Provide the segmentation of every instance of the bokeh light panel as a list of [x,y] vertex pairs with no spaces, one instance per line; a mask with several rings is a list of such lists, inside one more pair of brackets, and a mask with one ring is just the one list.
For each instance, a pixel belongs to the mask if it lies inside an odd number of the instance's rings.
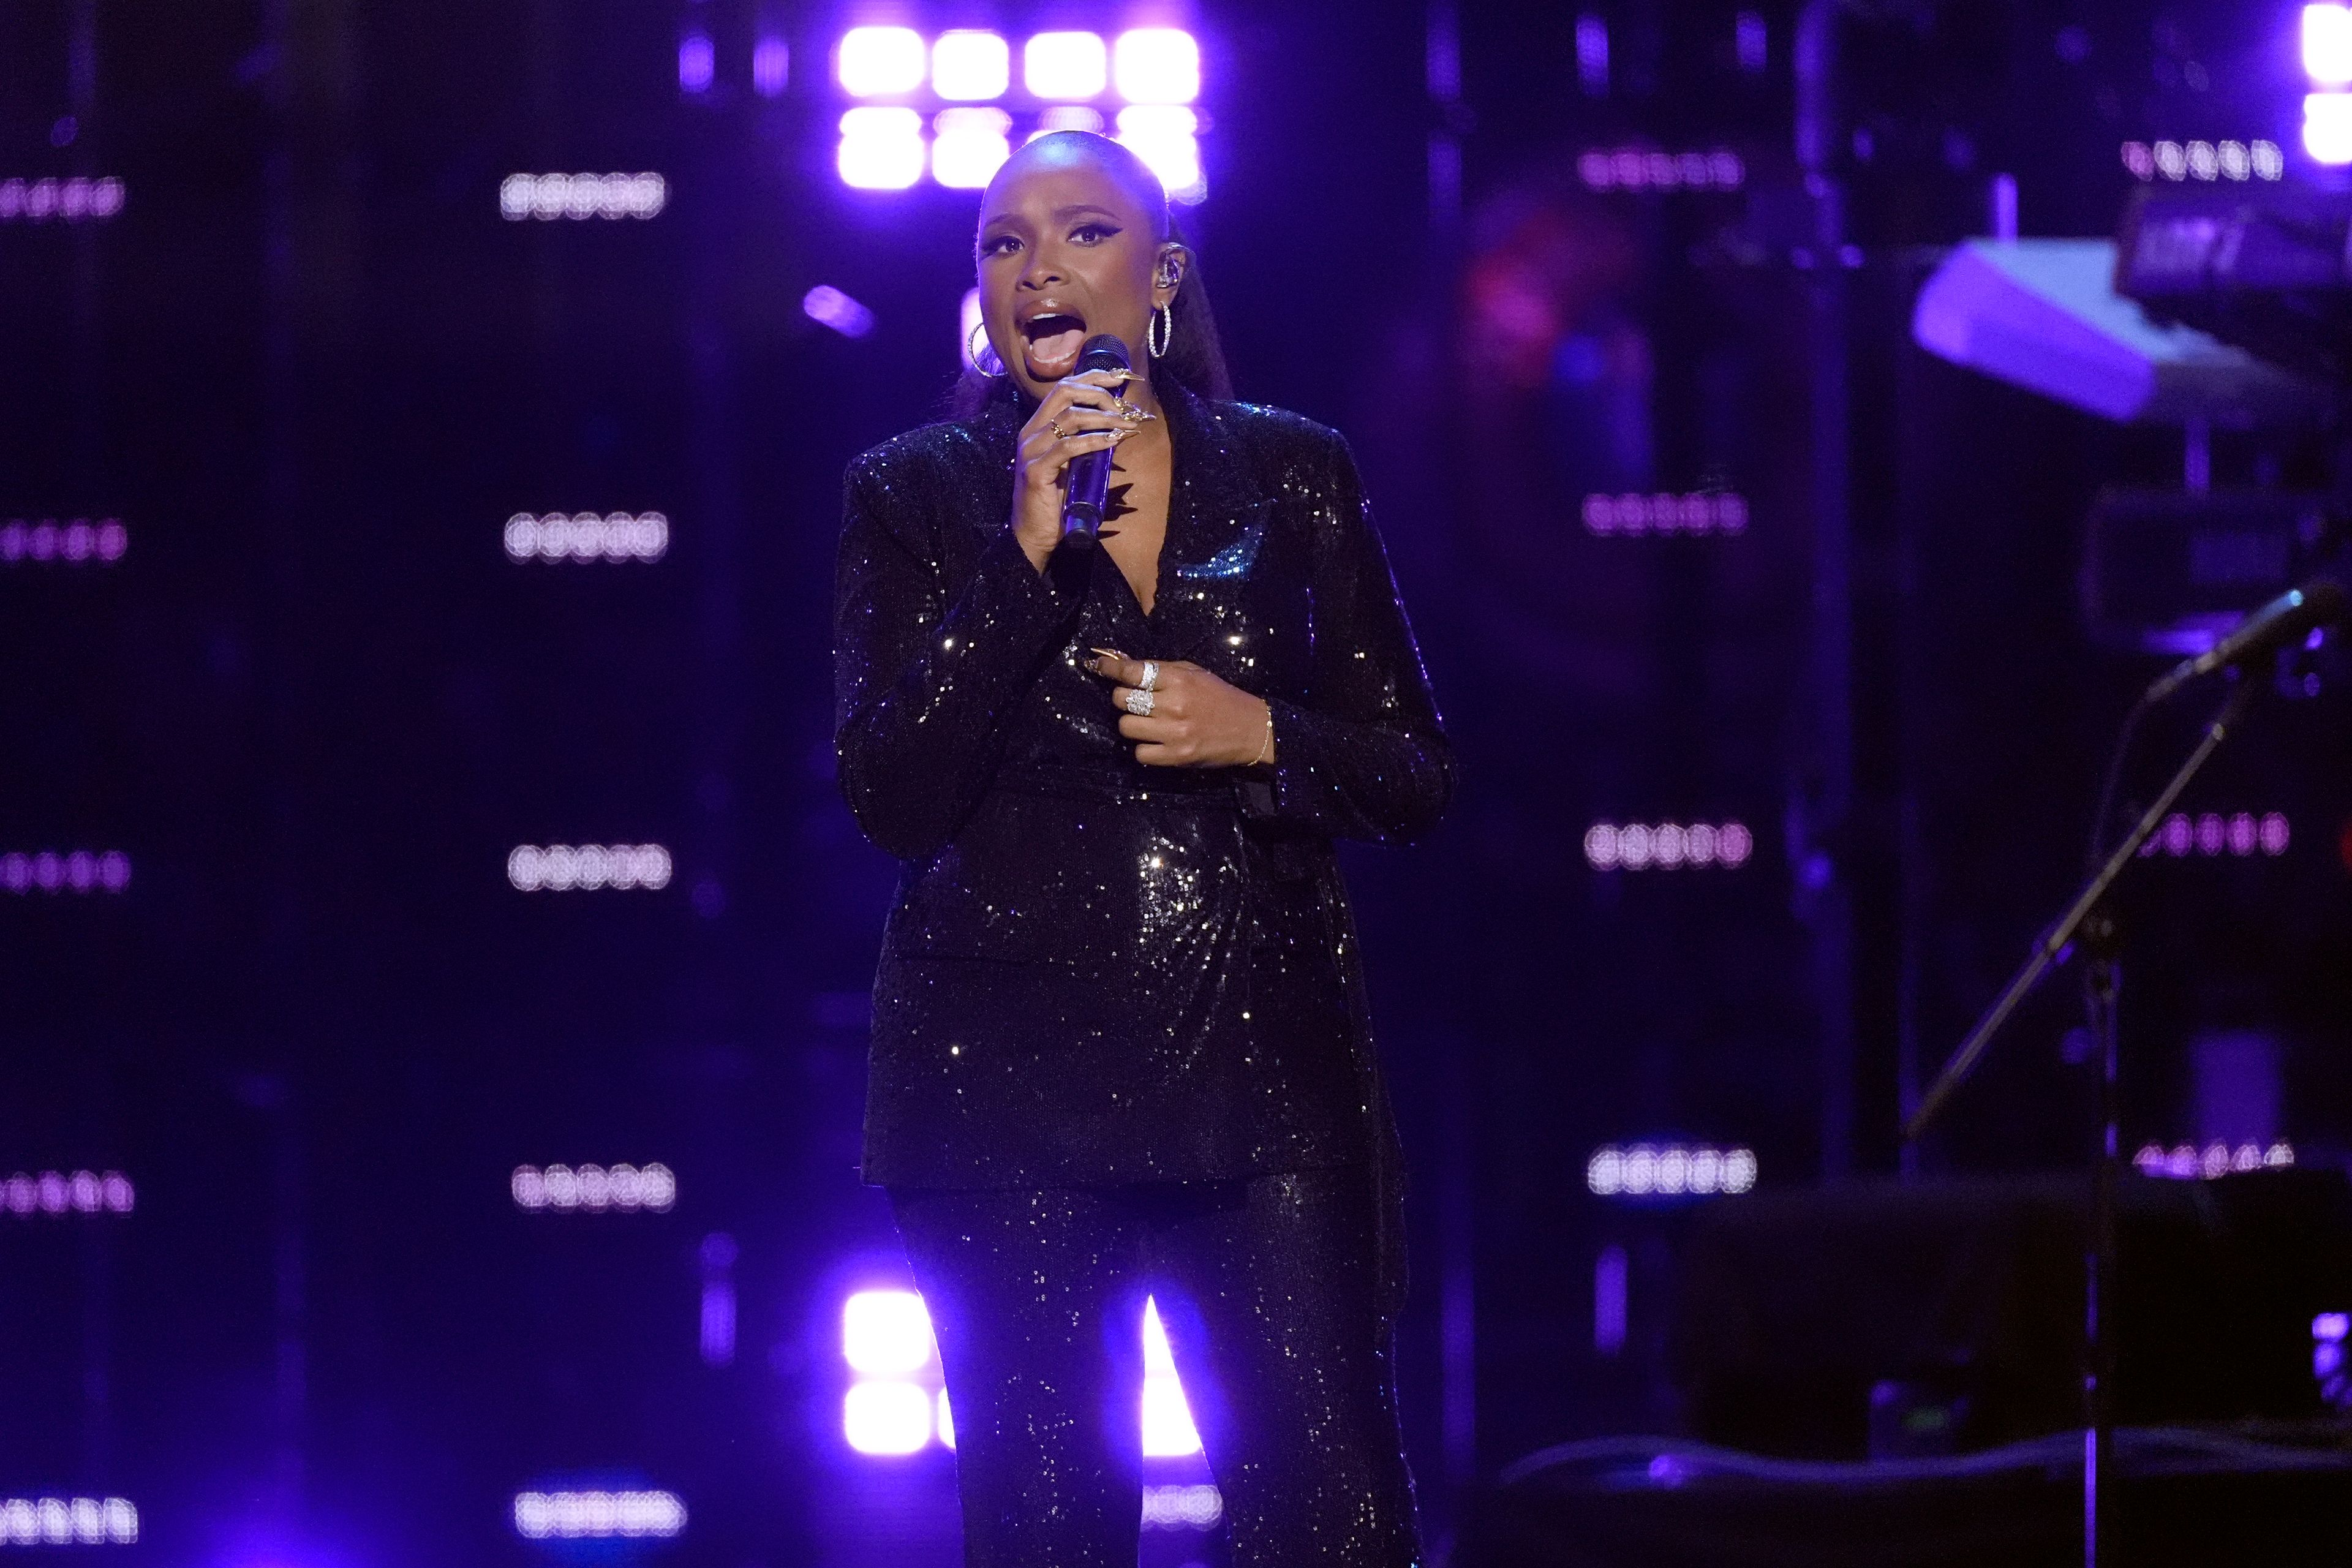
[[618,511],[608,513],[516,513],[507,521],[502,536],[507,555],[516,563],[568,561],[651,562],[661,559],[668,548],[670,531],[667,517],[657,510],[637,514]]
[[2352,86],[2352,7],[2342,4],[2313,4],[2304,6],[2301,21],[2301,56],[2305,72],[2315,85],[2334,87]]
[[1754,1188],[1759,1169],[1754,1150],[1742,1146],[1721,1148],[1710,1145],[1657,1144],[1639,1142],[1627,1146],[1605,1144],[1590,1155],[1585,1172],[1588,1191],[1604,1197],[1699,1196],[1742,1194]]
[[1011,78],[1010,48],[1005,39],[995,33],[961,29],[941,34],[931,45],[931,79],[933,89],[940,99],[963,101],[989,100],[1002,98],[1009,89]]
[[589,1163],[579,1165],[518,1166],[510,1175],[510,1194],[517,1207],[528,1212],[669,1212],[677,1203],[677,1184],[674,1173],[665,1164],[656,1161],[639,1167],[624,1163],[606,1167]]
[[2306,153],[2317,163],[2332,166],[2352,163],[2352,92],[2309,93],[2304,100],[2303,141]]
[[925,79],[927,52],[921,36],[911,29],[898,26],[860,26],[844,33],[836,51],[836,78],[845,93],[856,98],[892,97],[911,93],[920,88]]
[[2294,1166],[2296,1155],[2291,1143],[2282,1139],[2265,1146],[2251,1142],[2233,1146],[2219,1140],[2201,1146],[2183,1142],[2168,1150],[2156,1142],[2142,1146],[2133,1157],[2134,1166],[2146,1177],[2179,1180],[2210,1180],[2234,1173]]
[[11,519],[0,525],[0,565],[51,563],[110,564],[121,559],[128,548],[127,529],[119,519],[77,519],[67,521]]
[[651,219],[667,205],[667,181],[658,173],[509,174],[499,184],[500,215],[508,221],[572,219]]
[[43,850],[0,854],[0,889],[14,894],[44,893],[121,893],[128,889],[131,879],[131,865],[128,855],[116,849],[103,852]]
[[1189,203],[1198,202],[1206,195],[1197,141],[1198,115],[1190,108],[1174,105],[1138,105],[1120,110],[1117,121],[1117,139],[1139,155],[1159,177],[1172,200]]
[[1059,100],[1093,99],[1104,93],[1108,82],[1108,58],[1104,41],[1099,35],[1082,31],[1060,31],[1037,34],[1027,40],[1024,47],[1024,81],[1028,91],[1036,98]]
[[1754,846],[1752,832],[1739,822],[1683,824],[1675,822],[1618,824],[1605,821],[1593,824],[1583,836],[1583,851],[1589,865],[1596,870],[1672,870],[1685,868],[1736,868],[1749,860]]
[[671,1538],[682,1533],[687,1522],[686,1506],[677,1495],[665,1489],[522,1491],[512,1501],[512,1521],[518,1533],[527,1539]]
[[520,891],[659,889],[667,887],[673,873],[673,859],[665,847],[656,844],[640,845],[518,846],[509,853],[507,867],[510,885]]
[[912,109],[895,107],[859,107],[845,111],[841,118],[836,165],[842,181],[854,189],[900,190],[912,186],[922,177],[926,163],[922,117]]
[[992,107],[966,107],[944,110],[936,117],[930,154],[932,175],[938,184],[952,188],[982,189],[1010,155],[1011,118],[1003,110]]
[[127,1545],[139,1541],[139,1520],[136,1508],[126,1499],[116,1497],[44,1497],[0,1499],[0,1546]]
[[[844,1301],[841,1323],[842,1356],[856,1377],[843,1398],[843,1438],[855,1452],[875,1457],[903,1457],[922,1452],[934,1439],[952,1449],[954,1430],[928,1312],[919,1294],[909,1289],[856,1290]],[[1202,1447],[1154,1300],[1147,1300],[1141,1328],[1145,1375],[1139,1416],[1143,1455],[1148,1458],[1181,1458],[1199,1453]]]
[[95,179],[82,177],[0,180],[0,223],[60,221],[73,223],[112,218],[123,209],[126,193],[122,180],[110,176]]
[[134,1211],[136,1196],[133,1185],[121,1172],[78,1170],[70,1173],[46,1171],[36,1173],[18,1172],[0,1184],[0,1211],[19,1217],[109,1214],[127,1215]]
[[1198,45],[1191,34],[1174,28],[1142,28],[1121,34],[1112,50],[1112,77],[1118,95],[1133,104],[1192,104],[1198,98],[1202,82]]
[[2226,139],[2218,142],[2159,140],[2152,142],[2127,140],[2119,146],[2124,166],[2138,180],[2243,182],[2252,179],[2276,183],[2284,177],[2284,157],[2277,143],[2265,139],[2244,141]]

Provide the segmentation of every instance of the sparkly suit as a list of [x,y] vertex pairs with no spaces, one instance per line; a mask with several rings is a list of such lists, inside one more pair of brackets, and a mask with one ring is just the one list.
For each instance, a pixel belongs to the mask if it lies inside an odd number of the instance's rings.
[[[1171,384],[1161,391],[1173,451],[1169,517],[1149,616],[1106,552],[1059,552],[1041,575],[1008,530],[1015,435],[1028,410],[1003,387],[977,417],[911,431],[851,466],[836,593],[836,745],[843,791],[867,836],[904,863],[877,975],[864,1173],[889,1190],[939,1330],[958,1433],[971,1568],[1132,1564],[1136,1525],[1129,1312],[1157,1281],[1181,1361],[1230,1378],[1204,1426],[1240,1564],[1411,1563],[1411,1492],[1397,1450],[1385,1350],[1402,1277],[1394,1137],[1373,1054],[1334,838],[1406,839],[1433,825],[1451,795],[1454,765],[1347,447],[1333,432],[1281,410],[1199,399]],[[1118,732],[1107,682],[1084,668],[1092,647],[1199,665],[1270,704],[1277,758],[1270,767],[1144,768]],[[1124,1421],[1072,1415],[1071,1400],[1124,1402]]]

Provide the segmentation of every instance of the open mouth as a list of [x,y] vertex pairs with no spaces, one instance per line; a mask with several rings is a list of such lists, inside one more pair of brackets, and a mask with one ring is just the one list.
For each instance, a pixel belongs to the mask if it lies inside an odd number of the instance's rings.
[[1074,312],[1044,310],[1022,324],[1025,342],[1024,355],[1030,376],[1040,381],[1056,381],[1073,373],[1087,336],[1085,320]]

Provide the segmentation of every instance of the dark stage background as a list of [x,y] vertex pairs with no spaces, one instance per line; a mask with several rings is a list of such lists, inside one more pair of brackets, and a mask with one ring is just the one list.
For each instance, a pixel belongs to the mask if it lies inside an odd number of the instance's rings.
[[[1713,1184],[1786,1195],[1822,1185],[2079,1169],[2094,1121],[2069,980],[2039,1001],[1934,1138],[1906,1155],[1899,1117],[2074,879],[2107,738],[2154,659],[2094,641],[2077,607],[2085,520],[2102,485],[2182,486],[2181,431],[2109,426],[1929,358],[1908,334],[1920,280],[2011,194],[2023,234],[2109,236],[2136,180],[2125,142],[2267,139],[2303,179],[2295,5],[2135,0],[1812,5],[1812,94],[1792,5],[1604,0],[1579,6],[912,3],[887,12],[727,0],[532,0],[470,6],[254,0],[182,7],[10,0],[0,15],[1,267],[0,1005],[0,1177],[26,1177],[0,1216],[0,1500],[130,1501],[140,1538],[108,1557],[234,1568],[522,1562],[584,1548],[518,1531],[520,1493],[670,1494],[685,1527],[590,1543],[601,1562],[945,1565],[955,1558],[947,1452],[868,1457],[844,1442],[843,1298],[902,1280],[883,1203],[855,1180],[868,981],[894,868],[857,837],[831,772],[828,603],[841,468],[859,448],[938,415],[951,378],[976,202],[969,189],[851,190],[836,172],[835,41],[854,23],[1033,31],[1180,25],[1200,38],[1205,200],[1185,207],[1244,395],[1338,425],[1353,438],[1465,762],[1463,797],[1433,843],[1350,860],[1412,1167],[1415,1287],[1401,1349],[1406,1418],[1434,1540],[1449,1541],[1476,1485],[1544,1444],[1688,1424],[1669,1343],[1684,1235],[1714,1200],[1628,1202],[1604,1151],[1706,1149]],[[2291,1145],[2305,1166],[2345,1158],[2350,721],[2336,687],[2265,706],[2190,805],[2286,820],[2281,852],[2156,857],[2131,895],[2126,1143]],[[2331,444],[2311,429],[2211,435],[2212,484],[2333,490]],[[651,216],[535,217],[511,175],[658,173]],[[627,514],[616,561],[523,559],[541,517]],[[592,1214],[519,1170],[661,1165]],[[623,887],[545,889],[543,846],[620,846]],[[1155,1562],[1218,1561],[1213,1536],[1153,1529]]]

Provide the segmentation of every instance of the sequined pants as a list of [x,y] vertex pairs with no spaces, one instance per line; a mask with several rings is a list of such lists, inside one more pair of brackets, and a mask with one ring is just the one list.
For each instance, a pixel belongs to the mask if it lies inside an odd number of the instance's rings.
[[1154,1296],[1220,1492],[1234,1568],[1407,1568],[1417,1560],[1412,1484],[1400,1446],[1388,1350],[1378,1309],[1372,1184],[1362,1170],[1331,1170],[1225,1182],[1036,1192],[892,1189],[892,1205],[938,1336],[955,1430],[967,1568],[1135,1568],[1143,1480],[1139,1430],[1142,1300]]

